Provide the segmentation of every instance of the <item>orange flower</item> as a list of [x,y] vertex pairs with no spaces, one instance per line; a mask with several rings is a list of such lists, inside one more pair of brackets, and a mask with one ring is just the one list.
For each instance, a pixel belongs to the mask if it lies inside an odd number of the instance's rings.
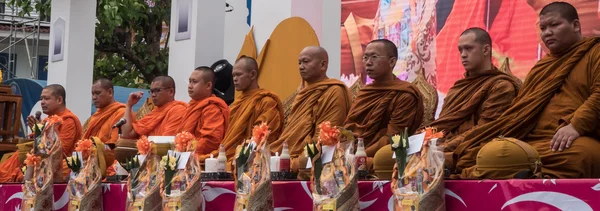
[[[47,124],[47,126],[51,126],[51,125],[58,124],[62,123],[62,118],[56,115],[53,115],[48,117],[44,120]],[[45,127],[47,128],[49,127]]]
[[147,137],[145,136],[141,136],[136,143],[137,148],[140,155],[146,155],[150,152],[151,148],[151,145]]
[[332,127],[330,121],[326,121],[319,124],[319,141],[324,145],[332,146],[338,143],[339,141],[339,135],[340,133],[338,129],[334,127]]
[[83,139],[85,140],[80,140],[77,144],[75,151],[83,153],[82,154],[82,156],[84,160],[88,158],[93,148],[93,142],[89,139]]
[[267,137],[270,132],[267,124],[263,122],[259,125],[254,126],[252,133],[252,136],[257,144],[258,145]]
[[181,132],[177,134],[174,141],[175,145],[175,150],[179,152],[186,152],[194,137],[191,133],[187,132]]
[[28,166],[36,166],[41,162],[41,158],[39,156],[28,153],[24,162],[25,165]]
[[427,127],[426,129],[425,127],[425,140],[429,140],[435,138],[442,138],[444,136],[443,132],[437,132],[437,129],[431,127]]

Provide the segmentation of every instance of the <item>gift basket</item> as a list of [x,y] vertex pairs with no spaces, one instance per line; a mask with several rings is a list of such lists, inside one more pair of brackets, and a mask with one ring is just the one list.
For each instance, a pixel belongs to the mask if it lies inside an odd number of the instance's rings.
[[66,158],[67,165],[71,169],[67,189],[69,193],[69,199],[68,210],[76,211],[77,210],[103,210],[102,187],[101,183],[102,175],[102,169],[106,169],[105,161],[103,157],[104,144],[95,136],[90,139],[79,140],[72,156]]
[[234,171],[234,180],[236,192],[236,199],[234,211],[264,211],[273,210],[273,198],[270,167],[270,158],[271,154],[269,145],[267,141],[270,132],[266,122],[254,127],[252,133],[252,138],[246,141],[236,148]]
[[396,163],[392,177],[391,187],[394,197],[394,210],[399,211],[413,211],[417,210],[438,211],[445,210],[444,180],[444,157],[443,150],[437,144],[437,139],[443,137],[443,134],[432,128],[426,128],[422,147],[421,151],[409,156],[406,151],[409,147],[409,140],[407,130],[400,134],[395,135],[391,137],[391,141],[392,149],[396,157]]
[[129,178],[127,182],[128,191],[127,198],[127,211],[157,211],[162,210],[162,198],[160,192],[160,186],[163,176],[163,171],[160,170],[160,160],[157,154],[157,148],[155,144],[149,141],[146,136],[141,136],[137,142],[138,154],[130,160],[128,158],[125,164],[121,164],[129,173]]
[[192,134],[188,132],[183,132],[176,135],[175,140],[175,150],[162,157],[160,164],[164,177],[161,194],[163,201],[163,210],[184,211],[192,211],[201,210],[202,198],[201,170],[199,162],[194,153],[197,142]]
[[[347,137],[345,129],[332,127],[330,122],[324,122],[319,125],[319,134],[317,143],[308,143],[306,149],[312,165],[311,187],[313,198],[313,210],[359,210],[359,200],[357,178],[357,169],[355,165],[355,157],[353,153],[353,137]],[[345,134],[340,137],[340,133]],[[342,141],[339,139],[347,139]]]
[[54,115],[47,118],[44,122],[45,124],[38,124],[34,125],[35,129],[35,137],[33,154],[28,153],[24,162],[25,166],[22,170],[24,175],[23,196],[21,207],[25,209],[43,210],[52,207],[54,201],[53,184],[66,181],[63,175],[63,156],[62,145],[57,132],[57,126],[61,124],[63,119],[58,116]]

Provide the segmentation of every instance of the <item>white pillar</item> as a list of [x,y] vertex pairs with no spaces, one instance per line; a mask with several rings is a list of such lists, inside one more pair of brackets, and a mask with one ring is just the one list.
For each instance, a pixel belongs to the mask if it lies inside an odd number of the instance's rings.
[[[186,102],[190,100],[187,90],[188,81],[190,73],[198,66],[210,66],[215,62],[223,58],[225,19],[225,0],[172,0],[169,48],[169,69],[168,74],[175,79],[176,87],[176,99]],[[180,40],[177,34],[185,24],[186,17],[189,17],[189,35],[182,34]],[[189,16],[184,15],[189,12]],[[181,8],[179,4],[183,4]]]
[[50,42],[48,72],[48,84],[60,84],[64,86],[66,90],[66,104],[69,109],[76,114],[82,123],[88,119],[91,115],[91,88],[93,76],[94,46],[96,15],[96,0],[52,0],[51,5],[51,19]]
[[329,67],[327,74],[330,78],[340,78],[341,38],[340,39],[341,13],[341,0],[279,0],[275,1],[271,0],[253,0],[252,5],[251,22],[254,27],[254,33],[257,49],[259,52],[264,44],[278,24],[285,19],[294,16],[302,17],[309,22],[319,38],[320,45],[325,48],[328,52],[330,60]]

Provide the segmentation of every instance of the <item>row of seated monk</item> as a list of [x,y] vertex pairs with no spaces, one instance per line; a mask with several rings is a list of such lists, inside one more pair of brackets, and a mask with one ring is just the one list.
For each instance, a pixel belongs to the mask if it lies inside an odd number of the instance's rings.
[[[136,118],[131,108],[143,97],[141,92],[131,93],[126,104],[114,102],[112,82],[106,79],[99,79],[92,85],[92,99],[98,109],[87,122],[84,131],[77,117],[66,108],[65,89],[60,85],[49,85],[42,91],[41,98],[43,112],[48,115],[58,115],[64,119],[58,130],[65,154],[70,154],[78,140],[96,136],[106,143],[117,143],[118,139],[117,131],[110,129],[123,116],[128,122],[122,126],[122,141],[136,139],[141,136],[171,136],[183,131],[191,132],[197,140],[196,158],[202,161],[211,155],[217,156],[220,144],[224,146],[230,164],[234,157],[235,149],[241,142],[250,137],[253,126],[266,122],[271,132],[268,138],[273,154],[281,151],[284,142],[288,143],[293,169],[303,168],[302,158],[305,144],[316,140],[317,124],[326,121],[353,131],[354,135],[364,139],[366,151],[373,169],[393,169],[391,158],[389,137],[406,129],[415,134],[427,125],[445,133],[443,145],[448,177],[465,179],[488,178],[496,179],[545,177],[564,178],[600,177],[600,124],[600,49],[599,38],[583,38],[576,9],[568,3],[557,2],[547,5],[540,13],[540,37],[550,52],[533,67],[523,83],[508,72],[499,71],[492,63],[492,41],[485,29],[469,28],[460,35],[458,49],[465,71],[465,77],[457,81],[447,94],[439,118],[433,121],[426,120],[436,111],[425,109],[431,101],[421,88],[397,78],[392,72],[399,56],[395,43],[385,39],[373,40],[365,48],[363,59],[364,69],[373,82],[363,87],[354,96],[343,82],[327,77],[328,55],[324,48],[313,46],[307,47],[299,54],[299,72],[305,84],[295,93],[287,117],[281,99],[271,91],[260,88],[258,82],[259,68],[254,58],[242,56],[233,65],[233,80],[235,89],[241,93],[230,106],[212,93],[215,76],[210,67],[198,67],[190,74],[188,88],[191,101],[187,103],[174,100],[175,82],[170,76],[159,76],[152,81],[149,92],[155,109],[142,117]],[[0,165],[0,182],[20,180],[20,162],[15,155]],[[490,141],[500,136],[515,138],[510,141]],[[31,116],[27,121],[31,126],[36,120]]]

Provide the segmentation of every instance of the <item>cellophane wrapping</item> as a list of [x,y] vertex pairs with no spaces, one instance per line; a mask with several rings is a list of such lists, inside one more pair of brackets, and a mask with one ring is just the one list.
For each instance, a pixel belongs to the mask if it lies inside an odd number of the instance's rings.
[[162,198],[160,192],[160,186],[163,176],[163,171],[160,170],[159,157],[153,152],[149,152],[144,161],[139,168],[139,170],[135,170],[130,173],[127,185],[128,189],[127,200],[127,211],[157,211],[162,210]]
[[268,127],[264,123],[253,128],[253,136],[251,140],[237,147],[235,158],[234,179],[236,191],[236,199],[234,211],[269,211],[274,210],[273,205],[273,196],[270,167],[270,159],[271,153],[269,144],[266,140],[269,134]]
[[47,210],[51,210],[54,200],[53,183],[61,183],[65,181],[63,174],[63,154],[62,145],[57,132],[57,126],[62,122],[59,116],[51,116],[43,130],[42,134],[35,138],[34,149],[35,156],[39,156],[42,160],[34,166],[28,166],[25,174],[23,188],[23,197],[21,205],[22,209]]
[[442,147],[436,146],[437,138],[441,138],[437,133],[430,128],[426,130],[425,140],[421,151],[411,156],[408,161],[404,170],[404,175],[400,175],[398,165],[395,165],[391,185],[394,196],[394,211],[413,211],[417,210],[430,211],[441,211],[446,210],[444,190],[444,156]]
[[70,211],[85,210],[103,210],[102,187],[102,175],[98,161],[98,153],[96,150],[92,150],[89,156],[85,161],[83,167],[79,172],[72,172],[70,176],[67,188],[69,193],[69,202],[68,207]]
[[[163,201],[162,205],[164,211],[191,211],[202,210],[202,192],[201,173],[201,169],[199,161],[194,152],[197,141],[193,137],[191,134],[183,132],[177,135],[175,139],[176,146],[174,151],[177,153],[189,152],[193,156],[189,158],[184,169],[177,169],[174,173],[169,185],[170,190],[168,194],[164,190],[167,180],[162,183],[163,190],[161,193]],[[179,147],[179,145],[188,145],[186,146]],[[181,141],[184,139],[188,139],[189,140]],[[166,171],[163,175],[167,175]]]

